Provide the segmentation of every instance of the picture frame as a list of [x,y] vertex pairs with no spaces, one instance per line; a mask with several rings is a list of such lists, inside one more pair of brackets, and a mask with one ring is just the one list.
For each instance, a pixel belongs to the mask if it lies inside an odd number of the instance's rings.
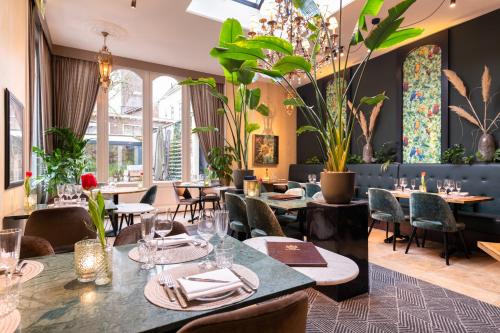
[[272,135],[265,135],[255,134],[253,140],[253,149],[254,153],[253,157],[253,164],[257,166],[268,166],[277,165],[279,162],[279,137]]
[[5,89],[5,97],[4,101],[5,105],[5,171],[5,190],[23,185],[24,181],[24,137],[23,133],[24,123],[24,105],[7,89]]

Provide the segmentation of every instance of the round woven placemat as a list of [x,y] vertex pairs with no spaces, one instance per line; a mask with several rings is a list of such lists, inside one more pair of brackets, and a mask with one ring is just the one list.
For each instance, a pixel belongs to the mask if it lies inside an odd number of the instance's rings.
[[15,332],[20,323],[21,317],[19,310],[15,310],[6,316],[2,318],[0,318],[0,333],[11,333]]
[[[30,260],[25,260],[26,264],[24,268],[22,270],[22,275],[19,282],[22,283],[26,282],[35,277],[43,271],[44,267],[45,266],[41,263],[36,261]],[[1,276],[0,280],[5,279],[5,276]]]
[[[146,284],[144,292],[146,299],[157,306],[172,310],[187,311],[200,311],[214,309],[239,302],[253,295],[256,292],[246,292],[241,288],[237,290],[234,294],[224,299],[212,302],[188,301],[188,308],[182,309],[178,302],[170,302],[164,288],[160,285],[158,281],[160,274],[171,274],[178,287],[177,279],[181,277],[201,273],[204,271],[195,263],[194,263],[172,268],[165,271],[156,276]],[[259,278],[253,271],[243,266],[234,264],[232,269],[245,278],[257,288],[259,285]]]
[[[213,251],[213,245],[209,243],[204,247],[198,246],[194,246],[192,243],[187,246],[182,246],[160,251],[158,251],[155,260],[155,264],[174,264],[187,262],[195,260],[203,257]],[[137,262],[141,262],[138,249],[139,248],[135,247],[130,250],[128,254],[129,258]],[[162,256],[162,252],[166,252],[166,257]]]

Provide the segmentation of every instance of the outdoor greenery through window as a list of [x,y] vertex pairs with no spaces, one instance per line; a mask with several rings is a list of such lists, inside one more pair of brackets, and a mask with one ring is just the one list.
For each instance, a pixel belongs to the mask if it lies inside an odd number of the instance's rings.
[[87,158],[87,162],[85,166],[85,172],[97,173],[96,156],[97,158],[97,144],[96,146],[97,138],[97,105],[95,105],[93,110],[89,124],[87,128],[86,133],[84,138],[88,141],[85,149]]

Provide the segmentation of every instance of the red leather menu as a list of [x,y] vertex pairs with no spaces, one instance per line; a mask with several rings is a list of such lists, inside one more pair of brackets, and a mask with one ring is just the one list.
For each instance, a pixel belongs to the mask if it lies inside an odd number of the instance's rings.
[[267,242],[267,247],[268,255],[277,260],[291,267],[327,267],[327,263],[321,255],[313,243],[309,242]]
[[278,195],[273,195],[268,197],[268,199],[273,200],[288,200],[301,199],[302,197],[297,195],[285,194],[276,194]]

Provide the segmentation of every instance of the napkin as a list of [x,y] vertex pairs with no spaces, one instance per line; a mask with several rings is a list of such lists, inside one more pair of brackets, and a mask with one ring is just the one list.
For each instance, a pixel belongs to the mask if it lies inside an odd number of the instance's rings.
[[229,281],[225,283],[207,282],[191,281],[183,278],[177,279],[181,289],[189,301],[201,297],[208,297],[235,290],[244,286],[241,280],[232,272],[227,268],[225,268],[189,276],[191,277]]
[[190,236],[185,233],[181,233],[183,234],[179,234],[167,237],[166,236],[164,240],[158,239],[157,238],[157,243],[158,247],[165,247],[178,245],[182,244],[191,243],[193,242],[193,240]]

